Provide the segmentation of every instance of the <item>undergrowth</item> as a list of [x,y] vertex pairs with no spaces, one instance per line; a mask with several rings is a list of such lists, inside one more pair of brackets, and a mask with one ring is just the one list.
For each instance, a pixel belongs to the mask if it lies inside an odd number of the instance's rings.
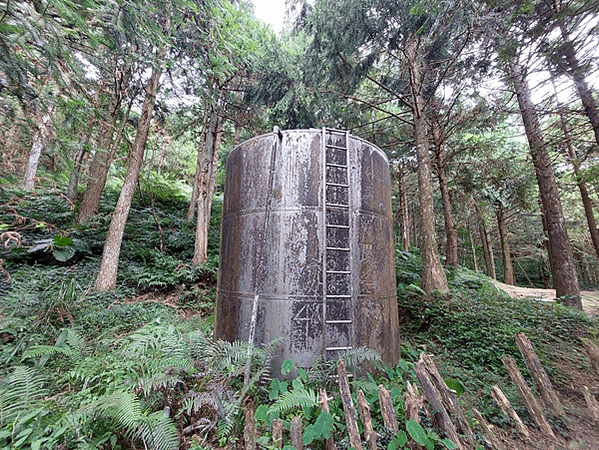
[[[2,281],[0,301],[0,448],[107,448],[197,449],[241,443],[246,408],[254,406],[259,448],[272,449],[273,418],[282,420],[286,440],[293,416],[300,416],[304,424],[302,440],[313,449],[322,448],[327,437],[333,435],[340,449],[349,448],[343,408],[334,380],[335,362],[318,359],[310,369],[295,368],[292,360],[283,362],[282,373],[299,373],[295,380],[268,380],[265,373],[277,342],[256,349],[243,342],[215,342],[212,338],[221,196],[215,200],[210,232],[208,265],[191,267],[195,225],[183,218],[188,205],[182,196],[168,190],[153,193],[154,211],[149,204],[148,190],[134,201],[122,248],[117,290],[99,294],[92,289],[116,196],[115,191],[104,195],[98,216],[85,226],[75,225],[76,212],[56,191],[33,194],[9,188],[0,190],[0,230],[17,233],[1,252],[2,266],[11,279]],[[378,370],[351,379],[353,393],[360,388],[368,401],[381,448],[401,449],[408,445],[408,438],[418,439],[428,448],[452,448],[452,444],[440,438],[431,422],[423,417],[422,426],[405,421],[403,399],[407,381],[416,382],[413,366],[422,351],[433,354],[443,376],[464,391],[458,397],[467,410],[474,406],[493,424],[504,427],[507,422],[489,395],[493,385],[498,384],[524,419],[531,422],[507,377],[500,357],[510,355],[524,368],[513,336],[523,332],[529,337],[553,380],[568,385],[568,373],[562,369],[563,361],[582,370],[589,368],[580,348],[580,338],[597,338],[597,321],[574,309],[532,300],[513,300],[500,291],[483,275],[460,268],[447,271],[452,293],[426,298],[420,287],[421,262],[417,253],[397,250],[396,267],[402,357],[396,365],[385,367],[369,349],[354,349],[347,362],[365,360]],[[390,390],[401,431],[395,434],[384,427],[377,393],[379,384]],[[72,257],[61,261],[52,253],[56,234],[71,239]],[[324,387],[331,397],[328,414],[321,410],[317,398]],[[155,226],[154,213],[162,226]]]

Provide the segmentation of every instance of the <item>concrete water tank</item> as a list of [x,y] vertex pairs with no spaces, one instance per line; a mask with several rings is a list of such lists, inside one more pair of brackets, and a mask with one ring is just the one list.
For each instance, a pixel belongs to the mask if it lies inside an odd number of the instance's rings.
[[278,376],[281,362],[291,357],[299,367],[309,367],[319,355],[335,360],[347,348],[366,347],[376,350],[387,364],[396,362],[400,355],[396,294],[393,233],[388,161],[385,154],[375,145],[341,130],[312,129],[275,132],[250,139],[234,149],[228,158],[221,235],[221,246],[215,334],[218,339],[249,341],[259,345],[283,337],[272,366],[274,376]]

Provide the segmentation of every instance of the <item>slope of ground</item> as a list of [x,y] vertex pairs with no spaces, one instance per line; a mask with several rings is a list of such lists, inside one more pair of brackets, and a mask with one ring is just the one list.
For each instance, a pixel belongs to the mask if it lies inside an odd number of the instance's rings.
[[[494,281],[495,286],[513,298],[520,298],[537,299],[543,301],[555,301],[556,297],[556,293],[555,289],[551,289],[529,288],[509,285],[496,281]],[[581,291],[583,305],[583,309],[591,316],[599,316],[599,291]]]

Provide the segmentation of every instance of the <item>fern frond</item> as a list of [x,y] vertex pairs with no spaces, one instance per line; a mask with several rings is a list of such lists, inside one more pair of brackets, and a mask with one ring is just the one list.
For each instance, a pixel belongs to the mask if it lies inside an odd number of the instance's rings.
[[134,334],[129,337],[129,343],[123,351],[123,355],[134,358],[148,355],[148,353],[152,351],[178,358],[185,358],[189,352],[187,345],[181,334],[173,326],[163,327],[154,323],[144,326]]
[[18,366],[0,383],[0,424],[4,425],[13,421],[22,413],[28,411],[34,407],[39,407],[39,403],[46,397],[48,392],[45,387],[46,379],[44,375],[36,369],[23,366]]
[[350,349],[346,350],[341,357],[344,359],[348,372],[352,372],[357,371],[361,368],[358,366],[362,363],[367,362],[372,364],[381,363],[381,355],[374,350],[364,347],[357,347]]
[[240,401],[232,404],[228,405],[227,412],[218,423],[217,427],[216,434],[218,438],[225,438],[229,437],[232,433],[236,422],[235,418],[240,408]]
[[97,412],[101,417],[114,420],[119,427],[125,430],[126,434],[133,439],[138,439],[143,441],[146,448],[158,450],[176,450],[179,446],[178,434],[174,424],[169,418],[165,417],[161,411],[148,414],[143,411],[139,398],[129,391],[122,391],[109,394],[86,406],[85,409],[90,416]]
[[35,345],[25,351],[22,357],[22,360],[41,357],[44,356],[48,357],[57,354],[62,354],[68,356],[74,355],[75,351],[68,345],[64,343],[57,345]]
[[124,391],[120,392],[114,392],[101,398],[89,405],[85,408],[91,411],[95,410],[101,415],[115,420],[120,426],[128,430],[134,429],[139,422],[143,419],[142,409],[139,399],[131,392]]
[[182,408],[180,414],[184,412],[190,415],[194,413],[199,411],[204,405],[208,405],[212,407],[217,412],[219,408],[219,401],[216,397],[213,392],[203,392],[198,394],[194,392],[184,400],[182,404]]
[[179,447],[179,439],[175,425],[169,418],[164,417],[163,413],[159,411],[151,414],[143,418],[132,433],[133,438],[142,440],[146,448],[158,450],[177,450]]
[[318,406],[318,397],[315,391],[310,389],[301,388],[282,393],[280,396],[270,409],[273,412],[284,412],[299,407],[301,408],[308,407]]

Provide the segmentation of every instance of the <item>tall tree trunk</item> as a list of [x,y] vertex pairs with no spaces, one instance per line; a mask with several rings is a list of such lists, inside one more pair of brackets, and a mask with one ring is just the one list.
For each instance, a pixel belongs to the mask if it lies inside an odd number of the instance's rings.
[[493,279],[496,279],[495,263],[493,249],[491,244],[489,240],[485,219],[477,203],[474,203],[474,205],[478,221],[482,249],[488,276]]
[[420,217],[420,248],[422,263],[422,275],[421,288],[429,295],[435,291],[448,292],[449,287],[437,250],[434,221],[433,187],[430,163],[429,144],[427,136],[426,123],[423,108],[421,65],[419,52],[420,36],[412,35],[407,44],[404,51],[406,56],[410,79],[410,87],[412,102],[413,124],[418,166],[417,170],[418,178],[418,190]]
[[573,145],[572,140],[562,105],[557,96],[557,90],[554,78],[552,75],[552,80],[561,126],[564,137],[569,160],[573,167],[576,183],[580,193],[591,238],[595,251],[596,256],[599,258],[599,232],[595,218],[592,203],[586,183],[584,182],[583,175],[580,168],[580,164],[576,150]]
[[[435,147],[435,166],[440,189],[443,209],[446,234],[446,257],[445,266],[458,267],[458,249],[457,230],[453,216],[451,200],[449,192],[445,170],[445,151],[443,145],[440,144]],[[433,136],[437,133],[434,126],[433,127]]]
[[479,268],[478,261],[476,253],[476,249],[473,236],[470,225],[470,218],[468,218],[467,225],[469,238],[471,246],[471,250],[473,259],[474,268],[475,272],[479,272]]
[[194,176],[194,183],[191,196],[190,203],[187,214],[187,220],[191,221],[194,216],[199,194],[199,180],[205,153],[207,135],[209,132],[208,126],[211,115],[208,114],[202,125],[202,131],[200,137],[200,142],[198,145],[198,150],[196,164],[196,168]]
[[24,176],[22,185],[24,189],[33,190],[35,187],[35,181],[40,158],[43,150],[47,143],[49,131],[48,130],[48,124],[53,113],[53,109],[36,122],[36,131],[33,137],[32,145],[29,156],[28,162]]
[[67,199],[73,203],[76,198],[79,180],[80,175],[83,163],[86,153],[85,149],[83,148],[89,136],[88,134],[87,136],[81,144],[81,148],[75,153],[73,163],[73,169],[72,169],[66,194]]
[[502,203],[498,201],[498,206],[496,210],[496,215],[501,245],[503,267],[504,281],[505,284],[516,285],[515,273],[512,262],[504,214],[504,208]]
[[537,116],[531,99],[528,85],[525,78],[525,70],[513,58],[508,65],[509,74],[513,82],[528,141],[539,188],[543,211],[547,225],[549,245],[551,249],[550,255],[553,260],[553,278],[557,297],[565,297],[565,304],[582,309],[579,285],[572,251],[568,237],[556,182]]
[[449,292],[449,286],[437,250],[434,221],[434,214],[433,191],[429,147],[425,118],[423,108],[421,65],[419,52],[420,36],[412,35],[408,41],[404,51],[406,56],[410,79],[414,133],[418,166],[417,170],[418,176],[418,191],[420,211],[420,248],[422,263],[422,276],[421,287],[429,296],[434,291]]
[[97,212],[101,196],[104,189],[112,160],[118,146],[131,109],[132,103],[136,96],[132,95],[115,138],[113,139],[116,124],[124,96],[129,87],[131,75],[129,67],[117,72],[115,76],[116,82],[107,110],[107,115],[101,126],[97,143],[89,168],[86,189],[79,210],[77,222],[81,224],[86,222]]
[[91,160],[88,175],[88,179],[86,189],[79,210],[77,221],[79,224],[87,222],[97,211],[100,200],[106,181],[112,158],[111,151],[111,145],[113,137],[115,124],[117,120],[122,98],[119,94],[113,94],[108,108],[107,115],[101,126],[96,147]]
[[[599,112],[591,90],[588,85],[585,76],[587,71],[586,67],[582,67],[577,57],[574,45],[564,24],[560,22],[560,29],[563,43],[560,48],[564,55],[569,68],[569,73],[573,81],[584,108],[585,114],[590,121],[597,144],[599,144]],[[554,6],[559,13],[557,5]]]
[[410,245],[410,221],[406,179],[405,166],[400,163],[397,167],[398,197],[399,197],[399,219],[402,236],[402,247],[404,251],[409,251]]
[[119,255],[124,231],[143,160],[146,145],[161,74],[161,69],[155,67],[146,87],[146,92],[140,118],[138,124],[134,143],[130,154],[128,168],[124,183],[111,220],[103,253],[101,265],[96,281],[95,288],[99,291],[115,289],[116,283]]
[[207,254],[208,244],[208,233],[215,182],[220,146],[222,132],[221,105],[220,99],[211,106],[211,110],[205,142],[205,147],[197,178],[198,183],[196,234],[192,264],[195,265],[206,263],[208,258]]

